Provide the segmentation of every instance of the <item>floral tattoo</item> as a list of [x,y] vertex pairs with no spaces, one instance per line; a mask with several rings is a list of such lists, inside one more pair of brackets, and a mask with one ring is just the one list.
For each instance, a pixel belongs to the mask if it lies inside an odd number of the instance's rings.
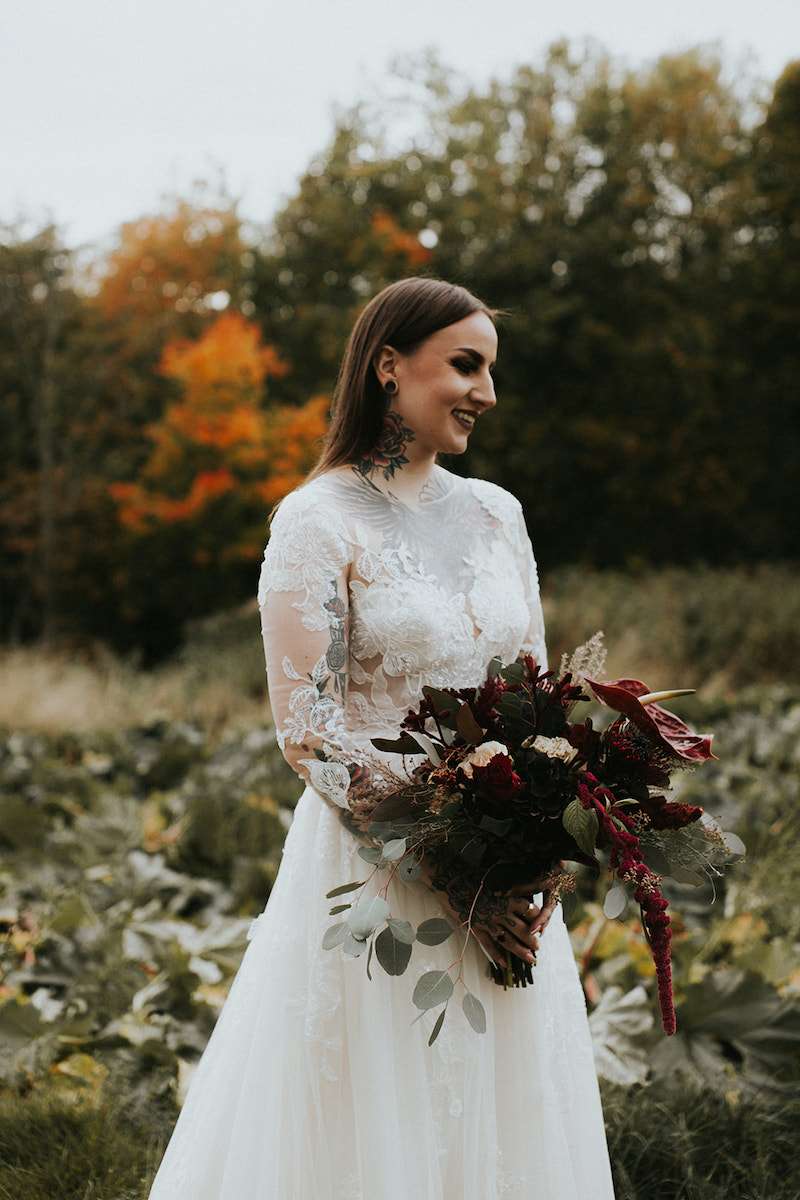
[[402,417],[397,411],[389,409],[385,415],[381,431],[376,445],[354,465],[354,469],[366,478],[371,472],[382,471],[384,478],[388,480],[394,476],[395,471],[410,460],[404,454],[407,445],[414,440],[414,431],[404,423]]

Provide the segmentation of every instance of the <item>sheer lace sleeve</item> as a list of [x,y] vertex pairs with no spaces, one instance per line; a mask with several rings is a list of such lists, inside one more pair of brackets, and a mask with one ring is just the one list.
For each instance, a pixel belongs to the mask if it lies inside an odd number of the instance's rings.
[[345,713],[349,676],[349,621],[348,568],[355,550],[342,516],[335,508],[303,495],[302,489],[287,495],[274,517],[261,569],[258,596],[270,704],[279,748],[290,767],[329,803],[337,807],[342,820],[354,835],[369,841],[354,819],[359,801],[386,789],[397,776],[408,779],[394,755],[384,754],[374,748],[368,735],[347,727]]
[[519,560],[523,578],[526,600],[530,616],[529,624],[521,645],[520,650],[532,653],[544,671],[548,670],[548,664],[543,611],[541,601],[537,565],[521,505],[520,504],[517,517],[518,523],[517,536]]

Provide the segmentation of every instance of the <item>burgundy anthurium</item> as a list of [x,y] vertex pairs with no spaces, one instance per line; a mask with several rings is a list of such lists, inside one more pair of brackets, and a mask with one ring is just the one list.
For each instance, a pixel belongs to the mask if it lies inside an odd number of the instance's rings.
[[714,734],[699,734],[694,732],[674,714],[653,700],[642,704],[640,697],[647,701],[647,697],[687,694],[694,689],[683,689],[676,692],[652,693],[641,680],[623,678],[602,682],[583,676],[586,683],[604,704],[628,718],[648,739],[661,748],[664,753],[688,764],[700,763],[710,759],[717,759],[710,748]]

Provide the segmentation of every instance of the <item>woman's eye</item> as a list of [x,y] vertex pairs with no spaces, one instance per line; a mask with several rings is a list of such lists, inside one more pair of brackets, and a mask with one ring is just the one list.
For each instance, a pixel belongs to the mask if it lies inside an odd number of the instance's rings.
[[[478,370],[478,366],[470,360],[453,360],[453,364],[463,373],[466,374],[473,373]],[[493,380],[495,377],[494,368],[489,367],[489,373]]]

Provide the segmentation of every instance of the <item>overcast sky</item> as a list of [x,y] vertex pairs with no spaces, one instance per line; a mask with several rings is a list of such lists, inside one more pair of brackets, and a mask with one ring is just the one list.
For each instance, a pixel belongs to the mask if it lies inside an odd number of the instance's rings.
[[120,222],[157,208],[164,192],[190,192],[193,178],[212,177],[222,167],[229,191],[242,199],[241,214],[258,221],[267,219],[292,189],[307,161],[329,140],[333,102],[344,105],[376,92],[393,55],[435,47],[444,63],[477,85],[539,55],[554,38],[593,38],[631,67],[694,44],[716,42],[730,67],[772,81],[791,58],[800,57],[800,5],[797,0],[762,0],[750,5],[727,0],[669,0],[658,5],[635,0],[493,0],[395,0],[190,0],[5,0],[0,16],[0,222],[24,215],[57,221],[70,244],[105,239]]

